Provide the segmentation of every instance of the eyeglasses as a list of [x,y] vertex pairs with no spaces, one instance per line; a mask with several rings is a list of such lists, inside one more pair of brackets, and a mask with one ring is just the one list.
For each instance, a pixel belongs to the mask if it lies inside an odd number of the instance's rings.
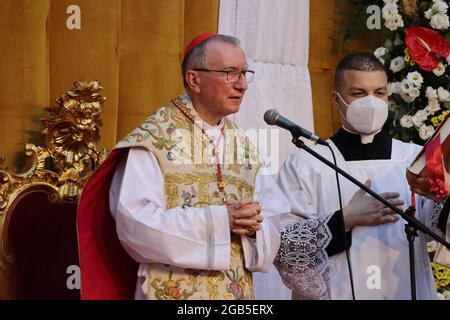
[[226,74],[226,79],[225,83],[233,83],[238,82],[242,75],[246,80],[248,82],[252,81],[254,77],[255,71],[251,70],[246,70],[238,71],[234,70],[230,71],[218,70],[214,70],[202,68],[196,68],[198,69],[193,69],[194,71],[209,72],[217,72]]

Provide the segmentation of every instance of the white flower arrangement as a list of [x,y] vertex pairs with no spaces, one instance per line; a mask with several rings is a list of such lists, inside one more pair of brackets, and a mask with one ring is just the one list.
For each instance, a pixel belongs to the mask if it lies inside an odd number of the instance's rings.
[[[430,138],[440,124],[450,112],[450,46],[448,42],[450,38],[449,9],[449,1],[434,0],[351,0],[364,6],[374,5],[383,6],[382,15],[385,27],[390,31],[385,43],[377,48],[374,54],[384,66],[388,76],[389,114],[389,121],[385,124],[392,136],[406,142],[414,142],[422,145]],[[450,269],[432,263],[433,273],[439,299],[450,300]],[[436,243],[430,242],[427,247],[430,253],[436,250]]]
[[434,53],[436,43],[443,44],[438,41],[428,43],[421,38],[422,43],[425,50],[422,56],[428,53],[435,55],[438,60],[431,68],[425,70],[420,62],[414,60],[416,56],[414,51],[409,51],[409,44],[406,38],[406,30],[410,29],[413,22],[415,27],[419,26],[450,37],[450,26],[448,12],[449,8],[448,1],[439,0],[427,1],[408,1],[415,4],[416,12],[407,14],[408,10],[404,7],[407,0],[400,1],[396,0],[358,0],[368,5],[379,3],[383,4],[382,13],[385,27],[391,31],[390,35],[384,45],[377,48],[374,54],[384,65],[388,74],[388,87],[390,120],[387,125],[391,134],[400,140],[422,144],[433,134],[436,128],[450,111],[450,54],[441,56]]

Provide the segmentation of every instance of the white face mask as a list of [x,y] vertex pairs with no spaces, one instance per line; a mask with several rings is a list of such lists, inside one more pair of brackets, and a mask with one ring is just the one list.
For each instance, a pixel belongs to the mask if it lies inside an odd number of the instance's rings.
[[346,103],[338,92],[336,93],[341,100],[348,108],[345,116],[341,113],[343,117],[358,133],[365,134],[372,134],[381,130],[388,117],[388,107],[385,101],[372,95],[365,96],[365,97],[356,99],[349,104]]

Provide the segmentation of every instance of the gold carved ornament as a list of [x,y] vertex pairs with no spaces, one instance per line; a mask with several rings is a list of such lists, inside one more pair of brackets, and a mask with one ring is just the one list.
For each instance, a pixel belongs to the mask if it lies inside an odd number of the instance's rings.
[[0,271],[5,270],[5,262],[8,264],[13,262],[13,258],[6,253],[5,246],[5,232],[9,211],[14,202],[25,195],[28,189],[45,191],[52,203],[77,203],[83,187],[93,170],[103,162],[107,154],[106,149],[98,149],[97,144],[100,139],[99,128],[102,122],[100,118],[106,98],[101,95],[103,88],[98,80],[89,82],[81,80],[74,83],[73,89],[68,91],[56,100],[56,105],[45,109],[49,113],[47,117],[41,120],[43,127],[41,133],[45,146],[37,146],[30,143],[25,145],[25,152],[28,161],[26,169],[18,173],[12,172],[7,168],[2,166],[5,158],[0,156]]

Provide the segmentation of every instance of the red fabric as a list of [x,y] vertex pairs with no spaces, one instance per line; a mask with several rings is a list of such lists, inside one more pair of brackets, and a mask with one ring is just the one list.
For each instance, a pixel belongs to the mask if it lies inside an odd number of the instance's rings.
[[217,34],[209,33],[205,33],[196,37],[189,43],[185,49],[185,51],[183,57],[183,61],[184,61],[189,53],[197,46],[203,42],[211,38],[217,37],[219,35]]
[[446,58],[450,53],[450,48],[448,43],[444,37],[436,31],[422,27],[406,28],[406,45],[410,55],[420,68],[426,71],[431,72],[438,66],[439,62],[438,56]]
[[116,167],[127,153],[127,149],[117,149],[112,152],[101,166],[95,171],[86,184],[83,190],[78,207],[77,223],[81,277],[81,298],[86,300],[127,299],[133,299],[136,285],[138,265],[125,251],[119,241],[116,231],[115,222],[109,211],[109,189]]
[[445,171],[441,146],[439,135],[436,136],[436,137],[428,142],[425,147],[426,163],[426,167],[429,179],[430,185],[430,191],[435,194],[436,197],[441,200],[445,199],[447,196],[447,190],[445,186]]
[[61,299],[66,300],[80,300],[80,291],[75,288],[68,287],[68,283],[75,284],[68,278],[74,275],[73,271],[69,272],[68,266],[79,265],[76,228],[76,217],[77,205],[72,203],[53,203],[49,201],[48,194],[41,189],[42,185],[32,187],[23,191],[12,204],[9,224],[6,233],[9,251],[15,257],[13,272],[4,279],[7,288],[9,283],[12,289],[10,299],[28,299],[48,300]]

